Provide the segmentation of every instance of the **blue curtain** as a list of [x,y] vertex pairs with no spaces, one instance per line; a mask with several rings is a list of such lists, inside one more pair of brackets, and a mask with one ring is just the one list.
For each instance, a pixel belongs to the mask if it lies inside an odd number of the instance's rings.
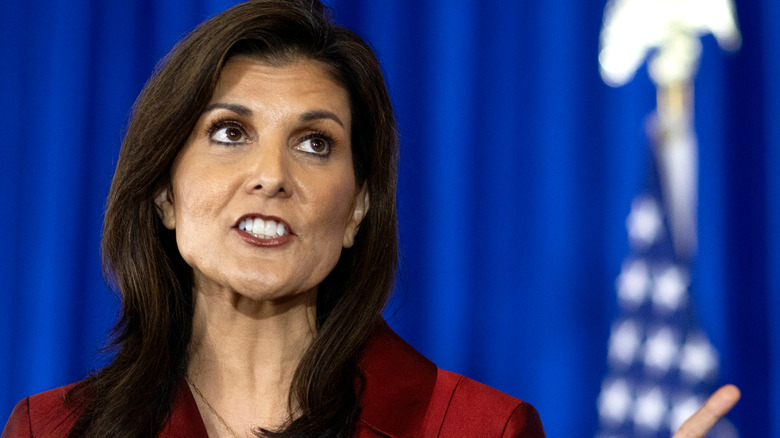
[[[592,437],[598,422],[596,399],[605,373],[609,327],[617,311],[614,282],[628,248],[624,222],[633,196],[639,192],[649,167],[643,123],[655,104],[655,93],[644,68],[631,84],[615,90],[603,84],[597,70],[598,35],[605,0],[505,1],[400,0],[380,1],[332,0],[336,20],[361,33],[378,51],[396,108],[402,149],[399,195],[401,262],[396,294],[386,315],[391,325],[413,345],[444,368],[462,373],[535,404],[551,437]],[[131,105],[158,60],[194,25],[235,3],[227,0],[106,2],[95,0],[3,0],[0,4],[0,251],[0,423],[25,395],[80,379],[107,360],[99,351],[116,316],[118,300],[104,285],[99,262],[99,240],[105,199]],[[721,378],[740,386],[745,396],[729,418],[745,436],[780,436],[780,83],[780,3],[773,0],[737,1],[743,48],[734,55],[723,54],[712,37],[705,37],[700,70],[695,82],[696,126],[700,148],[699,253],[695,264],[693,298],[700,322],[721,354]]]

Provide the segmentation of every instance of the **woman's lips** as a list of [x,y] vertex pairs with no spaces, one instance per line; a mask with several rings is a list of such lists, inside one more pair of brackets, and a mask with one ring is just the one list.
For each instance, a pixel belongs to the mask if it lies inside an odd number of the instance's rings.
[[286,234],[278,237],[270,238],[261,238],[247,232],[243,230],[237,229],[236,230],[238,234],[241,239],[250,244],[255,246],[262,247],[277,247],[282,246],[288,243],[292,240],[292,234]]
[[256,246],[265,247],[272,247],[284,245],[289,242],[294,234],[287,223],[278,217],[268,216],[257,214],[248,214],[241,217],[234,226],[241,238],[248,243]]

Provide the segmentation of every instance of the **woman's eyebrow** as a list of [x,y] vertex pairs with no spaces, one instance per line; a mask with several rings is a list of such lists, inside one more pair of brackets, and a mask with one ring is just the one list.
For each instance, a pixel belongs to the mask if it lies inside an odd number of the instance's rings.
[[343,129],[344,125],[340,118],[334,113],[326,110],[313,110],[304,113],[300,115],[299,119],[303,122],[315,120],[320,119],[330,119],[338,123]]
[[[241,104],[221,103],[217,102],[209,105],[205,108],[204,113],[217,109],[223,109],[231,111],[241,116],[250,117],[253,113],[251,109]],[[299,116],[300,120],[305,122],[320,119],[331,119],[344,128],[344,124],[336,114],[330,111],[324,110],[312,110],[304,113]]]
[[253,114],[251,109],[245,106],[240,104],[220,103],[214,103],[209,105],[204,109],[204,113],[211,111],[215,109],[225,109],[233,112],[241,116],[249,117]]

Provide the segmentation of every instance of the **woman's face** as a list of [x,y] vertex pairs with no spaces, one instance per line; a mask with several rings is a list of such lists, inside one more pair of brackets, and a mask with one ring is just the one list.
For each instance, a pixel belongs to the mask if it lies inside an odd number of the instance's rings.
[[180,254],[193,270],[196,292],[235,292],[255,300],[275,300],[314,290],[334,267],[343,247],[351,246],[358,225],[368,207],[367,195],[356,185],[351,152],[351,114],[348,94],[318,62],[302,59],[277,67],[250,57],[234,57],[226,63],[212,98],[174,163],[170,188],[155,198],[165,226],[174,230]]

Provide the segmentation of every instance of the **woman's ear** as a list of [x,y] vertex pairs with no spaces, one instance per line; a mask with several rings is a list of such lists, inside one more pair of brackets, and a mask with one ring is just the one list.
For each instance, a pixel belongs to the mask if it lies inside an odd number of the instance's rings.
[[175,212],[172,199],[171,199],[169,190],[166,188],[160,191],[155,198],[156,211],[162,222],[165,227],[170,230],[175,229]]
[[343,240],[343,247],[348,248],[352,247],[354,243],[354,239],[357,233],[360,224],[368,211],[369,205],[369,197],[366,184],[364,184],[358,192],[355,197],[352,216],[347,224]]

